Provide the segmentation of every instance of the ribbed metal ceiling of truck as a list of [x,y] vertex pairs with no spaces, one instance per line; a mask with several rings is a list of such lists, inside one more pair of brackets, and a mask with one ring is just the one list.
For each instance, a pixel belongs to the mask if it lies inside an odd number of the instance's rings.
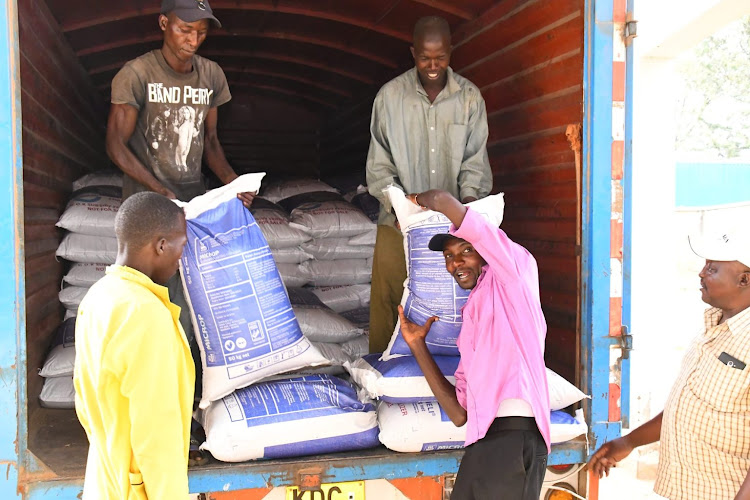
[[[423,15],[441,15],[455,28],[477,17],[495,2],[491,0],[436,1],[430,0],[286,0],[240,1],[212,0],[211,7],[224,26],[213,30],[198,53],[218,62],[224,70],[233,91],[273,96],[322,109],[334,109],[353,98],[367,93],[411,65],[409,49],[414,21]],[[47,0],[48,4],[70,44],[105,99],[112,78],[125,62],[161,45],[162,35],[157,25],[160,2],[156,0],[115,1],[63,0]]]

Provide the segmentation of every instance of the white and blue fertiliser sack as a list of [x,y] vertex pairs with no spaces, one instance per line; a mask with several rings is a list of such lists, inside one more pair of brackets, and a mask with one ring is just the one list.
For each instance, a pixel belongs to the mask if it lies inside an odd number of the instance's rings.
[[[435,398],[415,358],[411,356],[402,356],[384,360],[378,359],[379,354],[370,354],[345,366],[353,381],[364,390],[368,397],[396,403],[434,400]],[[572,384],[551,369],[546,368],[551,410],[561,410],[581,400],[587,396]],[[455,384],[455,373],[461,358],[457,356],[433,356],[441,372],[451,383]]]
[[582,409],[577,409],[574,417],[565,412],[561,411],[552,411],[550,415],[550,427],[551,443],[561,443],[588,433],[588,427],[586,423]]
[[[398,357],[387,360],[379,360],[380,354],[370,354],[345,366],[355,383],[364,390],[368,397],[394,403],[414,402],[434,400],[435,397],[424,375],[415,358],[411,356]],[[454,374],[461,358],[457,356],[433,356],[441,372],[451,383],[455,384]]]
[[[454,356],[459,355],[456,341],[462,325],[461,309],[466,302],[470,291],[460,288],[451,275],[446,271],[443,254],[429,250],[428,244],[433,235],[448,232],[451,224],[446,216],[438,212],[422,209],[407,199],[403,191],[395,186],[389,186],[385,191],[390,200],[398,218],[403,235],[407,269],[407,277],[401,303],[407,318],[416,323],[424,324],[430,316],[438,316],[441,320],[434,323],[426,339],[428,349],[433,355]],[[493,226],[499,226],[502,221],[504,208],[503,194],[501,193],[467,204],[475,211],[487,218]],[[396,327],[388,347],[383,354],[384,359],[402,355],[412,355],[401,335],[399,322]]]
[[302,377],[265,382],[238,390],[200,413],[199,419],[206,433],[206,440],[200,448],[210,451],[216,459],[227,462],[236,462],[264,458],[279,458],[319,454],[375,447],[379,445],[377,420],[375,407],[370,401],[360,401],[352,385],[335,377],[324,375],[313,375]]
[[409,403],[392,403],[381,401],[378,405],[379,441],[391,450],[399,452],[421,452],[463,448],[466,440],[466,425],[459,427],[455,426],[437,401],[421,401]]
[[203,392],[200,404],[202,408],[234,391],[272,375],[310,366],[328,364],[301,332],[266,240],[251,214],[236,196],[238,192],[258,191],[263,174],[246,174],[227,185],[195,198],[184,206],[187,222],[187,242],[180,263],[181,276],[200,350],[203,368]]
[[65,320],[57,329],[54,335],[52,346],[43,366],[40,371],[39,375],[46,378],[55,377],[72,377],[74,372],[75,354],[75,318],[70,318]]

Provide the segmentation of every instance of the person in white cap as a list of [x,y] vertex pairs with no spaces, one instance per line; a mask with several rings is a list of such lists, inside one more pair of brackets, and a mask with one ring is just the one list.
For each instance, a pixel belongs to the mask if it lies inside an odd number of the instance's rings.
[[711,307],[704,312],[705,329],[694,342],[685,357],[679,374],[662,413],[625,436],[606,443],[592,456],[588,465],[600,478],[638,446],[660,441],[660,455],[654,492],[669,499],[701,499],[730,500],[750,499],[750,367],[750,282],[750,241],[743,230],[710,236],[690,237],[690,245],[695,253],[707,261],[699,274],[702,298]]

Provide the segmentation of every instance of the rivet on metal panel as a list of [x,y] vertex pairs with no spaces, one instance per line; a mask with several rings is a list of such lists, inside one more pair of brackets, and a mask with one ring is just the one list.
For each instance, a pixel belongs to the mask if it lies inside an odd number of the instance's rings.
[[319,488],[321,484],[321,476],[323,471],[322,468],[316,467],[314,468],[300,469],[298,472],[298,483],[302,491],[314,490]]

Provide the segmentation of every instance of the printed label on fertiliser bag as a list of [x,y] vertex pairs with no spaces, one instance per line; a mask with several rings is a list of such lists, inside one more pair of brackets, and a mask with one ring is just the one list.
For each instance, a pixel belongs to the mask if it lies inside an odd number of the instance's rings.
[[326,364],[325,360],[302,334],[269,248],[261,231],[250,212],[234,197],[187,220],[188,242],[184,250],[181,265],[183,282],[192,312],[194,327],[201,351],[204,368],[202,407],[238,389],[268,376],[310,365]]
[[374,411],[374,406],[359,402],[352,386],[334,377],[315,375],[286,380],[262,383],[241,389],[222,400],[233,422],[246,420],[248,427],[338,414],[344,411]]
[[200,448],[210,450],[214,458],[223,461],[235,462],[263,458],[280,458],[368,448],[378,446],[378,427],[375,406],[368,401],[359,401],[355,386],[336,377],[325,375],[313,375],[259,383],[236,391],[197,415],[206,432],[206,441]]
[[[408,278],[406,298],[403,304],[406,317],[417,324],[424,324],[428,318],[434,315],[439,317],[439,321],[433,323],[426,340],[429,351],[436,355],[458,355],[457,340],[462,324],[461,309],[466,302],[470,292],[459,287],[454,278],[447,271],[442,253],[429,250],[428,243],[435,234],[448,232],[450,225],[444,215],[436,214],[433,218],[408,231],[406,235]],[[390,355],[411,354],[410,349],[401,336],[399,324],[397,335],[390,350]]]

